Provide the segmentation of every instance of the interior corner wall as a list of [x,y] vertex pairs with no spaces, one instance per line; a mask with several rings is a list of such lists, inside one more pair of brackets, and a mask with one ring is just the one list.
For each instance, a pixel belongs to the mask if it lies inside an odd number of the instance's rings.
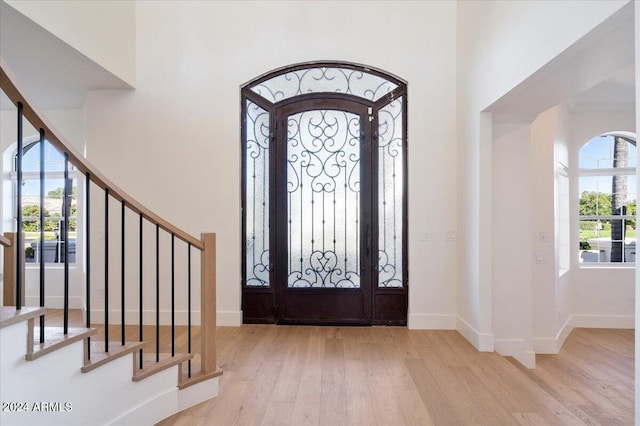
[[[383,69],[408,81],[409,326],[413,328],[454,328],[456,324],[456,248],[459,242],[446,240],[447,232],[457,230],[457,178],[455,106],[456,102],[455,2],[378,2],[369,7],[358,1],[330,2],[179,2],[147,1],[136,3],[136,51],[137,85],[135,91],[104,90],[88,92],[86,100],[87,158],[107,176],[150,209],[197,237],[202,232],[217,232],[218,325],[240,325],[241,319],[241,209],[240,88],[245,82],[276,68],[305,61],[328,60],[355,62]],[[391,21],[402,25],[385,25]]]
[[493,329],[495,350],[504,356],[513,356],[526,366],[533,367],[534,361],[532,349],[532,231],[532,199],[529,189],[532,184],[531,137],[529,124],[509,125],[494,125],[494,133],[503,135],[493,141],[493,192],[494,196],[492,209],[493,219],[492,233],[493,237],[492,294]]
[[481,189],[487,187],[486,179],[492,178],[484,172],[492,159],[481,154],[483,147],[492,142],[482,131],[481,116],[487,108],[602,22],[629,2],[629,0],[608,2],[570,1],[544,2],[493,2],[471,1],[457,2],[457,94],[458,184],[459,236],[457,301],[459,329],[467,330],[465,336],[473,335],[479,338],[492,333],[491,306],[482,302],[481,294],[491,294],[491,274],[484,270],[491,262],[491,251],[480,250],[481,221],[492,216],[492,202],[483,198]]
[[[532,248],[533,278],[532,282],[533,304],[533,335],[535,339],[555,337],[557,330],[558,308],[556,298],[556,280],[557,272],[555,246],[554,189],[555,172],[554,155],[555,141],[560,119],[558,107],[554,107],[538,116],[531,125],[531,167],[534,177],[531,187],[532,225],[529,232],[532,237]],[[547,235],[543,242],[540,236],[541,232]]]
[[[553,195],[551,201],[553,206],[554,228],[554,239],[548,242],[552,245],[554,251],[555,275],[556,330],[560,332],[570,319],[573,307],[572,288],[572,278],[575,271],[571,264],[573,250],[572,233],[573,223],[571,219],[575,211],[571,202],[570,190],[571,180],[570,169],[575,166],[570,154],[571,128],[570,112],[565,104],[560,104],[554,108],[556,116],[556,126],[553,147],[553,155],[551,159],[553,170]],[[540,234],[537,238],[540,242]]]
[[119,1],[97,0],[88,1],[32,0],[5,0],[11,6],[62,40],[124,81],[132,87],[135,87],[136,76],[135,61],[135,1]]

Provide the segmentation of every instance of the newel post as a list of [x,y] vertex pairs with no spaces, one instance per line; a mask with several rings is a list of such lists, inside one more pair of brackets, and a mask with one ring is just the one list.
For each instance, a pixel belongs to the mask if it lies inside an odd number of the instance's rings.
[[[17,270],[16,259],[17,252],[16,241],[17,234],[14,232],[5,232],[4,237],[0,243],[4,248],[4,260],[3,283],[3,306],[16,306],[17,304],[15,299],[16,295]],[[25,304],[24,277],[24,272],[25,266],[23,257],[21,266],[22,270],[21,296],[22,300],[21,303],[23,307]]]
[[201,238],[205,248],[201,252],[201,349],[201,372],[206,375],[215,372],[217,368],[216,361],[216,233],[202,233]]

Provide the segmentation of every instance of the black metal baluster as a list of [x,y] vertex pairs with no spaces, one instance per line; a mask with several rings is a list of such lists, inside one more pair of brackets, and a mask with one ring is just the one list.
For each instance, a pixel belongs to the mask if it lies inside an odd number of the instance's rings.
[[171,356],[174,357],[175,355],[175,234],[172,233],[171,238]]
[[16,216],[16,283],[15,302],[17,311],[22,309],[22,286],[23,276],[22,272],[23,254],[24,249],[23,244],[22,201],[23,169],[23,107],[21,102],[17,102],[17,162],[16,166],[17,176],[16,187],[17,185]]
[[[40,169],[39,178],[40,176],[40,220],[39,224],[40,228],[39,259],[39,297],[40,307],[45,307],[45,261],[44,257],[45,229],[45,211],[44,207],[45,197],[45,135],[44,129],[40,129],[39,149],[40,157],[39,165]],[[40,334],[39,339],[40,343],[44,343],[45,331],[45,316],[41,314],[39,323],[40,325]]]
[[[91,293],[90,289],[91,277],[91,244],[90,246],[91,238],[91,217],[90,202],[91,184],[90,173],[87,171],[85,181],[85,198],[86,202],[85,206],[86,226],[85,230],[86,248],[86,261],[85,259],[86,267],[86,327],[91,328]],[[87,338],[88,344],[87,359],[91,359],[91,353],[90,346],[91,338]]]
[[[143,343],[143,215],[144,214],[140,213],[139,218],[139,341]],[[139,368],[142,369],[143,367],[143,349],[141,348],[139,352]]]
[[107,187],[105,190],[105,239],[105,281],[104,283],[105,287],[104,291],[105,301],[104,305],[105,305],[105,352],[109,352],[109,190]]
[[121,205],[121,344],[125,346],[125,278],[125,246],[126,248],[125,239],[125,202],[126,201],[122,200]]
[[[188,301],[187,299],[188,307],[188,353],[191,354],[191,332],[192,334],[191,325],[191,243],[188,243],[188,257],[187,261],[188,267],[187,266],[188,275],[187,279],[188,295]],[[191,359],[188,359],[188,378],[191,378]]]
[[159,255],[159,226],[160,225],[156,224],[156,362],[159,362],[159,321],[160,323],[159,314],[159,306],[160,284],[160,278]]
[[64,244],[64,301],[64,322],[63,331],[65,335],[68,334],[69,312],[69,231],[70,219],[69,221],[71,198],[71,186],[69,178],[69,158],[68,153],[64,152],[64,198],[63,202],[64,212],[64,230],[63,234]]
[[69,334],[69,215],[71,211],[70,205],[71,195],[71,186],[69,183],[69,155],[65,151],[64,156],[64,198],[62,201],[62,206],[64,209],[64,217],[63,219],[64,229],[62,233],[62,237],[64,242],[64,277],[64,309],[63,313],[64,317],[64,334]]

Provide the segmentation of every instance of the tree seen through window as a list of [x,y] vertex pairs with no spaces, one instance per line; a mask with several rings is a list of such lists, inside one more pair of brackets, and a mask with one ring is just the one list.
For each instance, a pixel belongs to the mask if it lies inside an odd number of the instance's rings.
[[636,171],[636,154],[635,135],[627,133],[612,133],[593,138],[580,149],[579,211],[580,219],[580,262],[585,263],[614,263],[635,262],[636,250],[636,211],[637,193],[635,177]]

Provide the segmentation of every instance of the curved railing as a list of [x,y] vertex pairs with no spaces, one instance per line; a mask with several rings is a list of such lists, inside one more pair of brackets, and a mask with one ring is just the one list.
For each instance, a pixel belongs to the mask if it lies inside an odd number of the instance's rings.
[[[215,234],[204,234],[197,238],[168,222],[144,206],[106,177],[70,144],[33,105],[4,61],[0,57],[0,87],[17,109],[17,181],[22,182],[23,120],[27,120],[40,134],[41,147],[48,140],[65,158],[62,241],[69,241],[69,225],[71,190],[69,175],[70,164],[85,178],[85,277],[85,306],[86,328],[92,328],[91,294],[97,287],[92,281],[92,267],[104,269],[104,278],[99,289],[104,292],[104,306],[95,311],[103,310],[104,317],[100,319],[104,326],[103,342],[100,346],[105,353],[118,350],[112,339],[114,324],[110,324],[110,312],[117,311],[119,317],[115,325],[120,325],[119,342],[123,348],[131,338],[132,329],[138,328],[136,339],[140,342],[150,340],[155,341],[155,348],[140,349],[139,363],[140,377],[153,370],[153,364],[167,363],[162,358],[176,359],[176,294],[187,300],[186,324],[187,330],[186,359],[189,359],[188,371],[182,384],[186,385],[217,376],[215,338]],[[15,234],[0,238],[0,244],[7,246],[5,259],[5,289],[10,280],[16,290],[9,301],[5,292],[5,305],[13,302],[19,311],[24,303],[24,259],[21,185],[17,185]],[[113,202],[118,202],[120,219],[116,225],[116,236],[119,230],[120,277],[109,276],[114,259],[110,259],[113,230]],[[69,244],[64,244],[64,310],[63,328],[64,336],[69,333]],[[95,217],[104,223],[100,240],[104,240],[103,255],[99,257],[92,254],[93,249],[103,241],[91,242],[91,229]],[[133,253],[137,253],[138,279],[136,283],[127,282],[125,270]],[[40,256],[40,306],[45,306],[46,293],[44,256]],[[97,189],[104,193],[103,217],[92,209],[92,194]],[[162,344],[167,351],[170,346],[170,355],[162,356],[160,330],[170,326],[170,342]],[[148,292],[155,293],[154,319],[142,302]],[[170,319],[161,321],[160,299],[171,302]],[[44,242],[44,185],[41,184],[40,228]],[[155,235],[155,253],[144,252],[145,242],[154,238],[147,230],[151,226]],[[161,265],[170,250],[170,277],[162,276]],[[109,289],[119,289],[119,306],[110,305]],[[186,277],[176,279],[176,262],[186,263]],[[200,283],[200,303],[195,310],[192,306],[193,290]],[[40,344],[46,344],[45,320],[43,315],[40,319]],[[155,277],[144,277],[145,266],[155,261]],[[191,373],[191,358],[200,357],[199,373]],[[192,318],[199,311],[199,333],[193,333]],[[131,245],[127,236],[137,231],[139,243]],[[200,251],[200,263],[194,266],[192,260],[192,251]],[[170,291],[161,291],[160,279],[170,282]],[[92,344],[87,344],[86,360],[90,362],[92,355]],[[176,240],[183,241],[183,253],[176,253]],[[137,300],[127,300],[127,294],[132,294],[132,286],[137,294]],[[201,273],[198,280],[192,278],[194,268]],[[41,181],[45,166],[41,155]],[[149,328],[155,329],[155,336],[149,336]],[[148,367],[143,360],[153,357]],[[132,224],[130,219],[132,212],[136,218]],[[165,257],[160,258],[161,246]],[[198,342],[192,337],[198,335]],[[199,354],[193,350],[199,347]]]

